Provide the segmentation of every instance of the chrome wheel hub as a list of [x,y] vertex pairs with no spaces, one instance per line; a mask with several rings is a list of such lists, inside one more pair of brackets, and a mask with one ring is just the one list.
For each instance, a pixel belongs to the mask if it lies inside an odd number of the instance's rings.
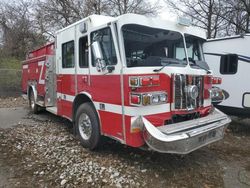
[[35,103],[33,99],[31,101],[31,108],[34,109],[35,107]]
[[82,113],[79,118],[78,123],[79,132],[81,136],[84,140],[88,140],[91,136],[92,130],[92,125],[89,117],[86,113]]

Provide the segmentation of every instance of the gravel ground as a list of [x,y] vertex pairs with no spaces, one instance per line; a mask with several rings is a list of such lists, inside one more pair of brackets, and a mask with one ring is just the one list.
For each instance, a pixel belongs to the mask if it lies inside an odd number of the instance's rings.
[[24,107],[28,106],[28,101],[25,100],[21,97],[11,97],[7,98],[0,98],[0,108],[9,108],[20,107]]
[[[250,129],[249,120],[234,117],[234,120],[226,134],[225,139],[221,141],[184,156],[178,155],[162,154],[155,152],[150,152],[125,146],[114,141],[106,139],[103,145],[99,150],[92,152],[80,146],[80,143],[74,138],[68,121],[45,112],[39,115],[27,114],[26,117],[13,128],[5,129],[0,129],[0,187],[96,187],[163,187],[250,187]],[[0,107],[14,107],[26,105],[28,103],[20,99],[0,99]]]

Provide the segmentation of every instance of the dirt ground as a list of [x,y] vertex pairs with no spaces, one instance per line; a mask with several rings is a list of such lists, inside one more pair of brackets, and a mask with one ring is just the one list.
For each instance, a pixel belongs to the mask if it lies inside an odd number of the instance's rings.
[[[98,151],[92,152],[81,147],[79,143],[73,136],[70,122],[64,119],[45,112],[38,115],[30,114],[27,108],[27,102],[20,98],[9,98],[0,100],[0,187],[93,187],[172,187],[241,187],[250,187],[250,120],[233,117],[233,121],[230,125],[223,140],[206,147],[200,149],[184,156],[145,151],[139,149],[128,147],[106,138],[103,145]],[[4,115],[6,114],[12,114],[12,116]]]

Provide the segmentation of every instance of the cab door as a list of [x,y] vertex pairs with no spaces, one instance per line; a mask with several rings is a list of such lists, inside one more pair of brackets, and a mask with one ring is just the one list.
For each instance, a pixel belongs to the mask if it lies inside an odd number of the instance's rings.
[[[93,30],[90,32],[90,36],[91,48],[88,49],[92,52],[89,54],[90,64],[90,83],[92,94],[93,99],[95,106],[98,111],[100,117],[101,125],[101,130],[103,134],[112,136],[120,140],[124,140],[124,133],[123,125],[122,112],[121,75],[121,68],[122,68],[120,59],[115,30],[112,24],[108,26]],[[93,47],[96,43],[99,46],[100,52],[102,55],[102,59],[95,59],[95,53]],[[100,67],[97,61],[103,61],[106,67]]]
[[75,34],[75,28],[73,27],[66,30],[61,31],[57,36],[57,43],[56,54],[58,71],[57,72],[57,114],[61,116],[65,117],[69,119],[72,119],[72,106],[74,98],[76,94],[75,63],[75,57],[76,50],[75,45],[76,47],[75,37],[74,32]]
[[78,60],[76,73],[77,77],[77,92],[78,94],[84,92],[90,93],[89,92],[89,85],[90,81],[89,63],[89,43],[88,36],[86,33],[86,35],[79,37],[78,44]]

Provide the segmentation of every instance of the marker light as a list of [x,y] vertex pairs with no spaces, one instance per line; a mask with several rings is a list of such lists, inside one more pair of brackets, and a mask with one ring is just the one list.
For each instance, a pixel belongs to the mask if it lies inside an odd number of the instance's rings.
[[141,102],[141,96],[136,94],[132,94],[131,97],[130,102],[131,100],[132,105],[133,104],[139,105]]
[[129,77],[129,86],[132,87],[147,87],[160,85],[160,80],[158,75],[153,75],[151,76],[133,76]]
[[212,84],[213,80],[214,79],[210,76],[205,76],[205,79],[204,80],[206,84]]
[[140,78],[140,86],[146,86],[153,85],[151,83],[151,79],[148,77],[144,77]]
[[159,85],[160,83],[160,81],[159,76],[154,76],[156,77],[152,77],[152,85]]
[[129,85],[133,87],[138,87],[139,83],[138,82],[138,78],[136,77],[130,77],[129,80]]
[[222,78],[218,77],[213,77],[212,80],[212,84],[221,84],[222,82]]

